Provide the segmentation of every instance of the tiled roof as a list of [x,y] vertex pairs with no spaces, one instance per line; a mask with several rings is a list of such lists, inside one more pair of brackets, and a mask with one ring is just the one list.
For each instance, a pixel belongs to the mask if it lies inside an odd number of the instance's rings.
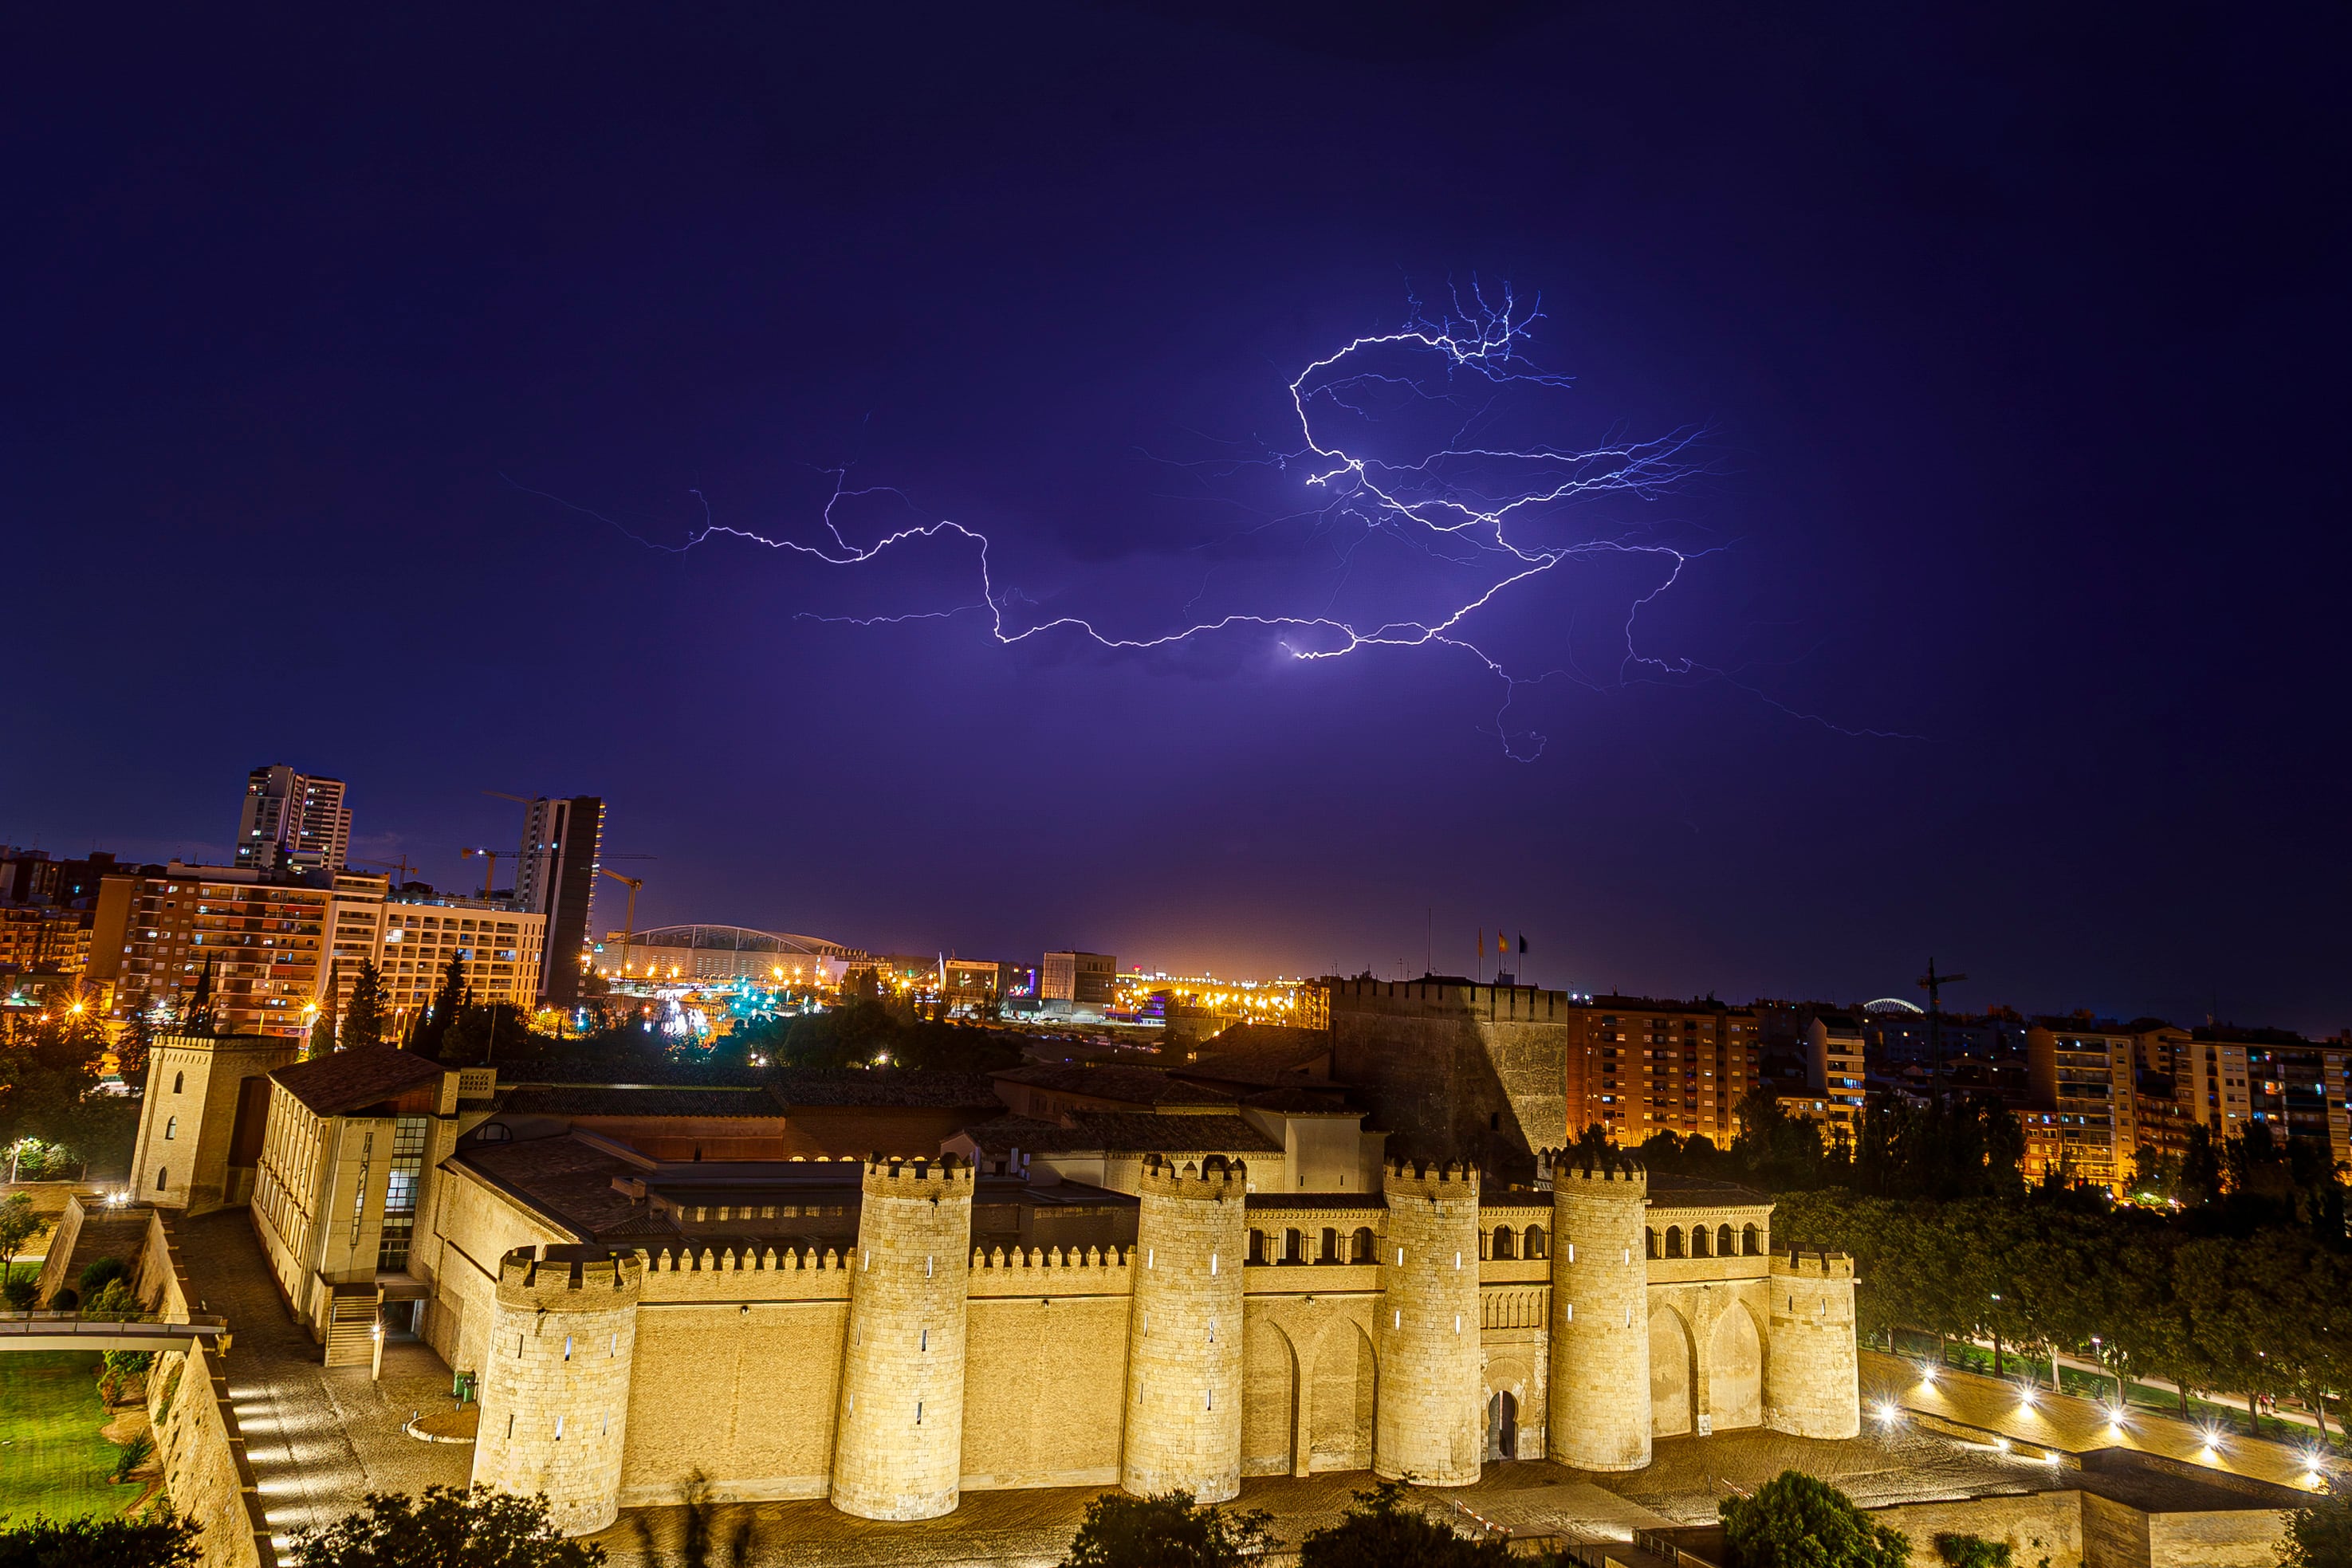
[[1306,1114],[1360,1117],[1364,1113],[1351,1109],[1336,1091],[1317,1092],[1303,1088],[1276,1088],[1259,1091],[1244,1097],[1243,1103],[1247,1106],[1284,1114]]
[[525,1084],[511,1090],[499,1108],[502,1113],[566,1116],[662,1116],[782,1118],[787,1113],[769,1093],[757,1090],[667,1087],[616,1087]]
[[359,1046],[275,1070],[269,1076],[310,1110],[321,1117],[347,1114],[375,1105],[427,1082],[437,1083],[445,1070],[437,1061],[391,1046]]
[[829,1070],[807,1069],[781,1071],[771,1082],[771,1092],[783,1106],[984,1108],[1001,1103],[991,1073],[851,1069]]
[[1648,1188],[1653,1207],[1744,1207],[1769,1205],[1772,1200],[1768,1195],[1738,1184],[1717,1179],[1653,1171],[1648,1174]]
[[646,1213],[646,1206],[613,1186],[614,1176],[642,1177],[644,1169],[570,1135],[523,1141],[465,1145],[448,1164],[472,1171],[545,1217],[573,1230],[584,1241]]
[[1231,1106],[1238,1098],[1229,1092],[1180,1082],[1158,1069],[1135,1066],[1050,1066],[1043,1065],[1000,1071],[991,1075],[996,1081],[1142,1105],[1182,1105]]
[[1159,1115],[1135,1112],[1072,1112],[1073,1128],[1091,1134],[1091,1141],[1075,1147],[1101,1147],[1108,1153],[1158,1153],[1170,1155],[1280,1153],[1282,1147],[1238,1115],[1204,1114]]

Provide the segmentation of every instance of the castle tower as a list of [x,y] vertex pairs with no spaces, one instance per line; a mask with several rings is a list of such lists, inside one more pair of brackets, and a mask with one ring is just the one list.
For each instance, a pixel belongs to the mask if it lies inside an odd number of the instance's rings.
[[973,1169],[950,1155],[918,1161],[873,1159],[865,1170],[831,1488],[833,1506],[859,1518],[895,1521],[929,1519],[954,1511],[960,1499]]
[[471,1479],[520,1496],[546,1492],[554,1521],[567,1535],[581,1535],[605,1528],[616,1520],[637,1308],[645,1273],[643,1256],[588,1244],[515,1249],[501,1259],[480,1383],[480,1417]]
[[1651,1460],[1653,1427],[1650,1384],[1646,1228],[1646,1175],[1633,1157],[1612,1149],[1572,1148],[1551,1155],[1555,1222],[1547,1454],[1557,1462],[1580,1469],[1612,1471],[1643,1469]]
[[1387,1221],[1381,1260],[1383,1296],[1380,1308],[1380,1390],[1377,1406],[1373,1468],[1377,1476],[1435,1486],[1466,1485],[1479,1479],[1485,1449],[1480,1302],[1478,1185],[1475,1166],[1390,1161],[1383,1167]]
[[1212,1155],[1198,1167],[1152,1157],[1140,1169],[1139,1237],[1135,1251],[1121,1487],[1145,1496],[1181,1487],[1203,1503],[1227,1500],[1239,1491],[1242,1439],[1244,1263],[1246,1256],[1245,1166]]
[[1859,1435],[1860,1424],[1853,1259],[1842,1253],[1794,1249],[1772,1254],[1768,1282],[1770,1293],[1765,1394],[1766,1423],[1771,1429],[1806,1437],[1847,1438]]

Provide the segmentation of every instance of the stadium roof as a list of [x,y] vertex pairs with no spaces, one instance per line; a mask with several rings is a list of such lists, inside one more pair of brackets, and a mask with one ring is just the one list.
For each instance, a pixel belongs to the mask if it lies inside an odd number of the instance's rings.
[[[853,950],[838,943],[805,935],[775,933],[729,925],[679,925],[644,929],[625,935],[631,947],[666,947],[839,957],[851,956]],[[623,940],[624,932],[608,933],[607,943]]]

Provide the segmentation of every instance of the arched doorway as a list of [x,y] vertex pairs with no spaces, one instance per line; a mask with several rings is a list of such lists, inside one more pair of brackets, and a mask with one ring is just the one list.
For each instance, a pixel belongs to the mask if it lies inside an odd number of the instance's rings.
[[1371,1463],[1376,1374],[1372,1346],[1358,1324],[1349,1322],[1335,1323],[1321,1335],[1313,1369],[1309,1469],[1316,1471],[1367,1469]]
[[1486,1458],[1490,1460],[1517,1458],[1517,1402],[1513,1394],[1504,1391],[1494,1394],[1488,1402],[1487,1419]]
[[1745,1306],[1735,1301],[1720,1316],[1710,1336],[1707,1361],[1712,1428],[1717,1431],[1762,1425],[1762,1346],[1752,1317]]
[[1675,1436],[1690,1432],[1695,1427],[1692,1341],[1680,1315],[1671,1308],[1660,1308],[1650,1322],[1651,1392],[1654,1437]]

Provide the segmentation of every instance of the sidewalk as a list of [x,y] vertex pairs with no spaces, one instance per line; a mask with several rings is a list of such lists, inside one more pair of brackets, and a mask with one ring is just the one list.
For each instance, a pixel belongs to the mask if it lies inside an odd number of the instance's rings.
[[2196,1466],[2307,1490],[2315,1487],[2312,1451],[2228,1431],[2212,1433],[2172,1416],[2134,1407],[2116,1425],[2105,1406],[2084,1398],[2034,1390],[2028,1404],[2017,1384],[1953,1368],[1937,1368],[1932,1382],[1923,1378],[1923,1363],[1865,1350],[1859,1356],[1865,1423],[1885,1423],[1888,1412],[1906,1410],[1982,1432],[1990,1442],[2000,1439],[2075,1456],[2101,1448],[2127,1448]]

